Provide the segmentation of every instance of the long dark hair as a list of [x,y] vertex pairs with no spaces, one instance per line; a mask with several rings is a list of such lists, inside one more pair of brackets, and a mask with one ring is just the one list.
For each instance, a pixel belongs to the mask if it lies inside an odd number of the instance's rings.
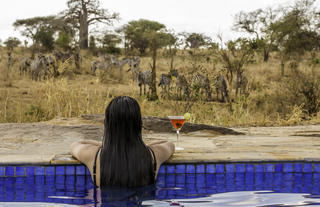
[[103,143],[100,155],[100,187],[111,187],[115,186],[122,187],[133,187],[146,186],[154,183],[154,171],[152,163],[152,158],[149,150],[142,140],[142,123],[140,107],[136,100],[130,97],[124,96],[120,96],[113,99],[109,104],[105,111],[104,130],[104,134]]

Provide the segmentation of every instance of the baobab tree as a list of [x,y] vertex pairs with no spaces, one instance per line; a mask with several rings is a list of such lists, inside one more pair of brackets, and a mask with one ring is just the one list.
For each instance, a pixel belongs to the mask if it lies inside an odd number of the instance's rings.
[[119,17],[118,13],[111,13],[106,9],[101,8],[100,1],[98,0],[68,0],[67,3],[68,9],[63,12],[62,11],[62,15],[79,30],[79,47],[82,49],[88,49],[88,42],[89,26],[96,23],[100,22],[101,23],[105,23],[111,25],[113,21],[118,19]]

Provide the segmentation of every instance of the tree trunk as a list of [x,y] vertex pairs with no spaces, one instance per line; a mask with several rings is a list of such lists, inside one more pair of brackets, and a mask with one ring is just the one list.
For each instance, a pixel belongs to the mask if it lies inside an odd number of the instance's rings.
[[282,78],[284,75],[285,61],[283,60],[281,60],[281,74]]
[[88,47],[88,25],[89,27],[88,20],[88,15],[87,10],[84,6],[82,9],[82,12],[79,17],[80,26],[79,37],[80,49],[87,49]]
[[151,94],[149,98],[151,100],[156,100],[158,99],[156,87],[156,63],[157,53],[157,49],[155,48],[153,49],[152,50],[152,58],[153,62],[152,69],[152,79],[151,90]]
[[269,51],[266,49],[264,49],[264,62],[268,62],[269,58]]
[[173,67],[174,63],[174,57],[175,55],[173,50],[171,46],[169,46],[169,50],[170,62],[170,71],[174,69]]

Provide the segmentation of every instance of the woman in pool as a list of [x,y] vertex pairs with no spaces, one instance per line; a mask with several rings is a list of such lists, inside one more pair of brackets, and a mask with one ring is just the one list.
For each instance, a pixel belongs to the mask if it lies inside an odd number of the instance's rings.
[[104,135],[102,143],[94,140],[84,140],[76,142],[71,145],[71,152],[73,156],[88,167],[91,173],[94,182],[96,186],[105,187],[139,187],[154,184],[160,165],[168,159],[174,152],[174,143],[166,141],[159,141],[146,145],[142,139],[142,123],[140,107],[136,100],[130,97],[124,96],[120,96],[113,99],[105,110],[104,131]]

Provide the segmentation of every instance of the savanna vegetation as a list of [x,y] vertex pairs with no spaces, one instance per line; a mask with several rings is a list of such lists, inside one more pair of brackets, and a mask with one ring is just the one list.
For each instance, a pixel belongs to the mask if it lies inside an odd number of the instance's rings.
[[[289,5],[278,5],[249,12],[242,11],[235,15],[233,30],[243,32],[244,37],[234,40],[224,41],[220,35],[216,41],[204,34],[194,33],[177,33],[158,22],[142,19],[129,22],[120,28],[105,30],[101,25],[111,25],[120,15],[101,8],[99,0],[67,0],[68,9],[54,16],[38,17],[16,20],[13,26],[27,39],[23,42],[14,37],[8,37],[0,47],[0,122],[27,122],[44,121],[59,117],[76,117],[82,114],[103,113],[109,101],[115,96],[124,95],[135,97],[140,104],[143,115],[163,117],[191,112],[191,122],[228,126],[266,126],[320,123],[320,59],[319,55],[320,43],[320,11],[315,0],[299,0]],[[52,65],[47,61],[44,68],[36,68],[36,60],[41,60],[41,55],[55,57]],[[161,81],[160,74],[168,74],[171,85],[164,89],[158,86]],[[142,78],[147,79],[147,92],[140,95],[139,83],[143,84]],[[116,64],[106,65],[105,57],[112,57],[117,60]],[[93,32],[89,29],[91,24],[100,25],[101,31]],[[119,63],[122,58],[127,58],[129,64],[125,64],[121,73]],[[137,67],[130,65],[130,60],[140,56]],[[21,69],[23,58],[30,58],[25,69]],[[146,70],[150,70],[150,78],[141,74]],[[134,81],[134,71],[138,68],[138,79]],[[181,85],[181,76],[184,76],[187,84]],[[58,54],[69,55],[60,59]],[[34,79],[34,71],[38,71]],[[94,64],[97,69],[92,70]],[[178,72],[178,76],[172,72]]]

